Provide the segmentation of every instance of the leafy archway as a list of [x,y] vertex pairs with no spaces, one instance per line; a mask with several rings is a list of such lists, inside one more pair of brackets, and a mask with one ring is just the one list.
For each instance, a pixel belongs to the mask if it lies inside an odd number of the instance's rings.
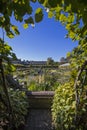
[[[78,92],[79,87],[78,82],[79,80],[83,82],[83,76],[81,79],[81,75],[86,68],[87,60],[86,55],[87,57],[87,50],[86,52],[87,46],[87,21],[86,17],[87,13],[87,1],[85,0],[84,1],[80,0],[38,0],[15,0],[1,0],[0,3],[0,28],[2,28],[6,33],[6,34],[9,38],[13,38],[15,35],[19,35],[20,33],[17,26],[12,24],[11,21],[11,16],[14,16],[15,20],[24,23],[24,28],[27,28],[29,24],[35,25],[33,24],[38,23],[43,20],[44,15],[44,11],[46,10],[48,14],[49,19],[50,18],[54,17],[55,19],[55,20],[59,21],[65,26],[68,31],[68,34],[65,36],[70,38],[74,41],[77,40],[78,42],[78,46],[76,49],[75,48],[71,54],[68,54],[68,57],[71,57],[71,63],[74,69],[75,68],[76,69],[76,73],[78,72],[77,77],[75,74],[74,82],[75,80],[74,89],[75,87],[76,101],[76,111],[78,111],[77,108],[78,110],[79,91]],[[5,44],[3,39],[1,37],[0,39],[0,56],[1,62],[0,67],[1,65],[1,71],[3,80],[3,84],[5,81],[5,77],[3,74],[2,64],[2,60],[6,60],[9,64],[9,57],[15,57],[14,53],[12,52],[12,48],[6,44]],[[37,2],[41,4],[44,8],[41,7],[41,6],[37,9],[36,10],[34,15],[33,10],[33,8],[31,2],[35,3]],[[5,89],[4,92],[5,92],[8,98],[9,105],[10,107],[10,102],[8,94],[6,87],[6,85],[4,84],[3,85]],[[83,74],[83,75],[87,75],[85,74],[87,73]],[[27,18],[23,17],[26,16]],[[75,79],[76,77],[76,81]]]

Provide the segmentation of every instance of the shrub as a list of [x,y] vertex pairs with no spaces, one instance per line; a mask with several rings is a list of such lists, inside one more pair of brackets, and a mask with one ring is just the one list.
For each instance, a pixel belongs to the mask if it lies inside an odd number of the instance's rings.
[[67,83],[63,85],[58,87],[56,91],[55,90],[55,94],[53,102],[52,111],[53,121],[56,129],[61,130],[71,130],[69,129],[74,128],[74,124],[75,110],[75,96],[73,87],[73,83]]

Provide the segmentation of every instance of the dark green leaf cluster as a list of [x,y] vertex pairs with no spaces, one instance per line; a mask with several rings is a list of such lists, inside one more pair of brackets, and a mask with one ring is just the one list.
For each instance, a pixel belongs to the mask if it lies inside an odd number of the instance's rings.
[[14,122],[16,127],[18,127],[21,123],[25,124],[25,116],[27,115],[28,111],[28,106],[29,108],[28,101],[27,97],[25,93],[25,92],[18,90],[14,91],[13,89],[9,89],[9,93],[12,106],[13,112],[14,116],[13,114],[14,118]]
[[11,20],[11,16],[12,18],[14,15],[15,20],[21,22],[25,23],[24,24],[24,28],[27,28],[29,24],[34,24],[36,22],[40,22],[43,18],[43,12],[41,8],[38,8],[35,14],[33,16],[33,7],[31,6],[31,2],[35,3],[37,0],[12,0],[11,1],[1,0],[0,3],[0,27],[4,29],[5,30],[8,37],[12,38],[16,35],[15,34],[17,35],[21,33],[18,30],[17,26],[13,25]]
[[0,40],[0,59],[4,60],[3,61],[4,66],[5,68],[5,72],[8,72],[6,73],[13,71],[14,71],[15,67],[14,69],[14,65],[12,65],[11,60],[11,59],[15,59],[13,60],[17,59],[15,53],[13,53],[12,49],[7,43],[3,43],[5,42],[1,39]]
[[[14,120],[14,125],[13,123],[14,128],[18,128],[21,124],[24,125],[25,123],[25,116],[26,116],[28,111],[28,107],[29,107],[27,98],[25,94],[26,93],[19,90],[15,90],[15,92],[12,88],[8,88],[9,95],[12,107],[12,111],[13,115],[10,116],[13,116]],[[0,121],[6,125],[8,127],[11,122],[9,120],[9,116],[7,106],[8,103],[5,95],[2,89],[2,86],[0,86],[0,97],[2,97],[3,101],[3,103],[0,99]]]
[[37,23],[41,21],[42,21],[43,17],[43,12],[41,8],[38,8],[35,13],[35,22],[37,22]]

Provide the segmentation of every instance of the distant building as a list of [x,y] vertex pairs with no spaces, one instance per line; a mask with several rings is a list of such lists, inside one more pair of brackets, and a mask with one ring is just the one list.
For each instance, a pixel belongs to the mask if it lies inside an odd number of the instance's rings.
[[45,61],[29,61],[28,63],[31,65],[46,65],[48,63]]
[[11,61],[13,64],[21,64],[22,63],[21,59],[13,60],[12,58]]
[[25,60],[21,61],[21,59],[13,60],[11,58],[11,62],[14,64],[18,64],[29,65],[46,65],[48,63],[45,61],[31,61]]

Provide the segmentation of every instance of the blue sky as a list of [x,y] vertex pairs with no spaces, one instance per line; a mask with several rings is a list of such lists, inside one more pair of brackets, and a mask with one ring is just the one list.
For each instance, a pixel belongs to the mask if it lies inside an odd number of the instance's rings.
[[37,23],[33,29],[30,25],[28,29],[24,29],[20,23],[16,23],[13,18],[12,21],[12,22],[16,24],[19,27],[20,35],[15,37],[16,38],[10,39],[5,36],[5,41],[7,41],[8,42],[10,46],[12,46],[14,52],[16,53],[17,57],[22,59],[29,60],[47,60],[48,57],[52,57],[55,61],[57,61],[62,57],[64,56],[65,57],[68,51],[71,51],[77,44],[71,41],[73,40],[69,39],[66,39],[64,38],[67,32],[64,27],[64,26],[60,25],[62,24],[58,22],[53,19],[48,19],[46,13],[43,20],[43,21],[38,24]]

